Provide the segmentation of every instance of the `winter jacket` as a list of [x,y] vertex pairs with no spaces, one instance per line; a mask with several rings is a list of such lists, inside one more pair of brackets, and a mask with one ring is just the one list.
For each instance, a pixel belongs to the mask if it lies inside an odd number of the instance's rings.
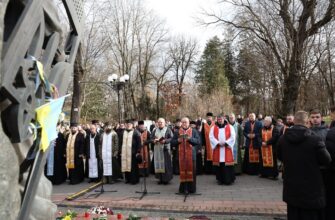
[[325,192],[323,180],[320,169],[320,166],[326,166],[330,164],[331,158],[326,148],[324,141],[318,136],[305,126],[296,125],[286,131],[285,133],[280,139],[277,146],[277,155],[279,160],[283,161],[284,169],[283,200],[288,204],[297,207],[308,209],[319,209],[325,207]]

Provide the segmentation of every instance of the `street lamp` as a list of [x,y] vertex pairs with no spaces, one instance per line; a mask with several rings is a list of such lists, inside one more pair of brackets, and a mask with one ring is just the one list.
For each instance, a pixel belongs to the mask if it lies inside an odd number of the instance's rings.
[[122,118],[121,114],[120,97],[120,91],[125,85],[129,80],[129,76],[130,75],[126,74],[122,76],[118,79],[118,78],[117,74],[112,74],[108,76],[108,81],[111,88],[117,92],[118,111],[119,124],[120,123]]

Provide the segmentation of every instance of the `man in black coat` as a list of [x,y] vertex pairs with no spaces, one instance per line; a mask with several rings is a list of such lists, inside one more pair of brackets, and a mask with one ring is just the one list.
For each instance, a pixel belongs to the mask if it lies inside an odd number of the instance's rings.
[[331,220],[335,219],[335,127],[332,127],[328,132],[327,136],[326,137],[326,147],[332,158],[332,162],[328,168],[324,172],[324,178],[326,190],[326,220]]
[[278,159],[283,161],[284,167],[283,199],[287,204],[287,212],[288,220],[307,220],[315,220],[324,219],[324,208],[326,204],[325,192],[323,180],[320,169],[320,166],[326,166],[331,162],[331,158],[327,150],[323,141],[309,129],[307,128],[308,122],[308,113],[303,111],[298,111],[295,115],[294,126],[286,131],[284,135],[280,139],[277,146],[278,150]]
[[322,123],[322,116],[320,110],[316,109],[313,109],[310,113],[310,120],[311,126],[312,124],[311,130],[317,135],[324,141],[326,140],[327,133],[328,131],[328,127],[323,124]]
[[331,106],[330,110],[330,114],[331,122],[329,126],[329,128],[331,128],[335,127],[335,105],[333,106]]

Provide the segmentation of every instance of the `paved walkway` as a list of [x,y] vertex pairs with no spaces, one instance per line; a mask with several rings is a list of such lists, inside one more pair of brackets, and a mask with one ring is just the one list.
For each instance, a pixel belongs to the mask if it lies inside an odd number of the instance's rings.
[[105,190],[118,190],[114,193],[106,192],[97,198],[86,198],[89,193],[72,201],[65,200],[66,196],[79,191],[90,186],[92,184],[85,183],[74,185],[63,184],[58,186],[54,186],[52,200],[57,204],[61,206],[69,206],[85,208],[97,205],[104,205],[113,209],[130,210],[134,210],[152,212],[162,211],[167,212],[201,214],[226,215],[249,215],[266,216],[284,216],[286,212],[286,205],[282,201],[282,180],[277,181],[246,175],[238,176],[234,185],[230,186],[216,185],[215,176],[207,175],[197,176],[197,192],[202,194],[199,196],[189,196],[184,203],[184,197],[176,194],[179,184],[179,176],[175,176],[170,185],[158,185],[156,179],[151,175],[147,180],[147,186],[148,192],[160,192],[160,194],[154,195],[146,195],[142,200],[138,200],[141,195],[134,192],[139,191],[143,189],[141,184],[133,185],[129,185],[122,182],[110,185],[105,185]]

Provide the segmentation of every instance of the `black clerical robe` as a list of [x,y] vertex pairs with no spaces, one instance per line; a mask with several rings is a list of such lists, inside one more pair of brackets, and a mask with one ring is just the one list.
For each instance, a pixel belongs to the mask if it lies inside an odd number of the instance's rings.
[[141,147],[141,139],[140,135],[138,131],[133,129],[129,130],[125,129],[123,133],[121,141],[121,147],[122,145],[121,154],[121,169],[125,174],[125,182],[128,183],[133,184],[137,184],[139,181],[139,169],[138,164],[137,157],[140,153]]
[[[62,133],[58,133],[58,136],[53,146],[53,150],[54,151],[50,152],[51,148],[48,153],[53,153],[53,164],[48,164],[52,162],[48,160],[47,161],[45,168],[45,174],[48,179],[53,183],[51,184],[57,185],[62,183],[66,181],[67,177],[66,162],[65,154],[66,156],[66,150],[65,139]],[[48,166],[51,166],[52,171],[52,175],[48,175]]]
[[[81,132],[77,132],[74,143],[74,163],[70,165],[67,160],[67,165],[69,172],[69,176],[70,184],[76,184],[81,183],[84,179],[84,164],[83,160],[84,150],[84,136]],[[69,153],[70,151],[69,147],[70,137],[71,134],[69,134],[66,139],[67,157],[70,157]]]

